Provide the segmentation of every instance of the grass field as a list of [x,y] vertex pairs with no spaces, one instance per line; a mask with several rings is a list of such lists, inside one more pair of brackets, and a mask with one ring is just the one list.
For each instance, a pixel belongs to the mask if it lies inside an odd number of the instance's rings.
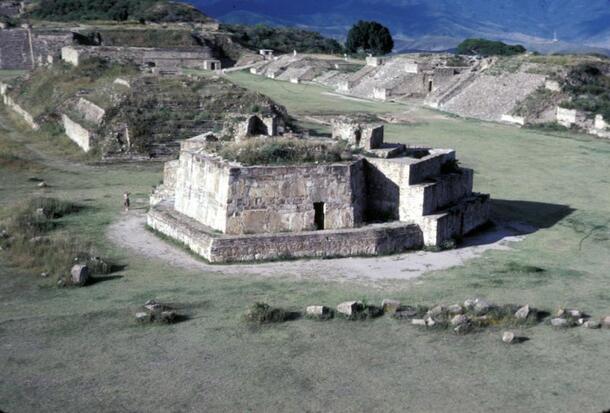
[[[9,412],[25,411],[192,412],[209,411],[338,411],[485,412],[500,410],[514,412],[601,412],[610,408],[610,330],[569,329],[561,332],[543,324],[517,331],[531,340],[511,347],[500,342],[501,329],[462,336],[422,330],[386,317],[364,322],[299,320],[271,326],[251,327],[242,320],[243,311],[258,300],[296,310],[312,304],[335,305],[344,300],[366,298],[371,304],[389,296],[410,304],[454,303],[479,295],[500,303],[527,303],[550,311],[560,306],[573,306],[597,316],[610,315],[610,175],[610,143],[581,136],[543,134],[494,124],[448,118],[439,120],[436,113],[416,109],[417,123],[387,126],[388,140],[456,148],[462,165],[475,168],[475,189],[492,194],[496,218],[524,221],[541,228],[508,251],[491,251],[461,267],[429,273],[414,281],[387,281],[377,284],[354,281],[329,281],[328,276],[296,279],[280,275],[239,277],[224,275],[222,266],[208,273],[187,271],[135,255],[105,242],[106,226],[121,218],[121,193],[128,190],[144,209],[148,192],[161,178],[161,164],[87,165],[68,143],[25,131],[4,112],[0,112],[0,161],[3,151],[24,161],[13,164],[0,163],[0,205],[4,207],[40,192],[89,206],[69,219],[64,229],[95,240],[105,254],[127,267],[115,278],[81,289],[57,289],[53,280],[0,264],[0,367],[0,409]],[[356,111],[393,112],[408,109],[399,105],[351,101],[325,94],[322,88],[269,81],[241,73],[230,76],[238,83],[269,95],[297,115]],[[190,318],[172,326],[139,326],[132,318],[139,305],[152,297],[175,304]],[[51,185],[42,191],[30,179],[42,177]]]

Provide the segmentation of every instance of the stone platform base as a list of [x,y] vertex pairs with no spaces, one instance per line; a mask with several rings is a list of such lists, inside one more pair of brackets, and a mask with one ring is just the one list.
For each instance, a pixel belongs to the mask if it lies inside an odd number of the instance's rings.
[[246,235],[227,235],[221,234],[178,212],[170,204],[162,203],[151,207],[147,219],[148,225],[153,229],[183,244],[196,253],[212,263],[225,263],[315,257],[375,256],[403,252],[409,250],[422,248],[424,244],[422,232],[418,225],[399,222],[380,224],[374,224],[352,229],[315,231],[296,233],[260,234]]

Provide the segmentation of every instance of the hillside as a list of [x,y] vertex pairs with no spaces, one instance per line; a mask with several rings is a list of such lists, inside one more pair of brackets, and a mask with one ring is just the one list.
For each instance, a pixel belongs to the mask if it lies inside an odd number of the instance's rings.
[[[338,0],[330,3],[325,0],[299,0],[288,2],[277,0],[237,0],[229,2],[221,0],[189,0],[210,15],[226,23],[264,23],[289,26],[296,25],[330,35],[343,38],[352,24],[359,19],[375,19],[389,26],[397,41],[396,50],[421,49],[442,50],[454,47],[466,37],[482,37],[523,44],[541,51],[590,51],[599,48],[610,49],[610,9],[608,0],[592,0],[585,2],[577,0],[511,0],[501,1],[475,0],[409,0],[398,2],[390,0]],[[558,42],[551,41],[557,31]]]

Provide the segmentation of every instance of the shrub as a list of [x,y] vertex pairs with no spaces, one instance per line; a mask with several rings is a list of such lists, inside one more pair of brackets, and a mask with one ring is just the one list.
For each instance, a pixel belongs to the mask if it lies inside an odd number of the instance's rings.
[[291,164],[319,162],[337,162],[341,160],[341,154],[347,149],[347,145],[343,142],[322,143],[296,139],[279,138],[275,139],[269,138],[252,139],[239,143],[230,143],[222,145],[218,145],[216,151],[222,157],[229,160],[239,162],[247,166],[258,165]]
[[249,310],[245,314],[246,321],[262,324],[267,323],[276,323],[288,321],[297,318],[299,314],[285,310],[286,309],[272,307],[265,303],[258,302],[251,306]]

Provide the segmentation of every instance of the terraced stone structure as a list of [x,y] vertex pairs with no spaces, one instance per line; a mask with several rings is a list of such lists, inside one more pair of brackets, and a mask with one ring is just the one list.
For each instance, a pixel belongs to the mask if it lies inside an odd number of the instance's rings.
[[[220,157],[206,139],[194,138],[183,142],[179,159],[166,164],[164,182],[153,195],[147,221],[151,228],[182,243],[212,263],[235,262],[310,257],[333,257],[390,254],[432,246],[441,246],[445,241],[468,234],[489,220],[489,196],[472,192],[473,170],[457,167],[454,150],[411,147],[381,143],[360,155],[353,156],[337,162],[258,165],[246,165]],[[271,136],[258,139],[276,139]]]

